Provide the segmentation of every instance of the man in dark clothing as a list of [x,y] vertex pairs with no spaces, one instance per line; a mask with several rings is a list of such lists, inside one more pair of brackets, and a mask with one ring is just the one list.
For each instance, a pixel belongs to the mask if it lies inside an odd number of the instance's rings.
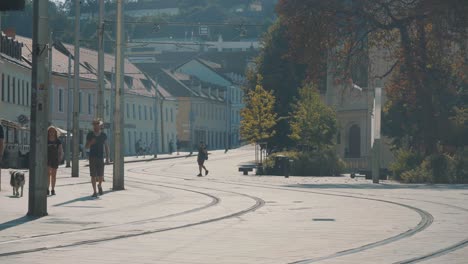
[[93,131],[89,132],[86,139],[86,148],[90,149],[89,154],[89,163],[90,173],[92,184],[93,190],[94,192],[92,196],[97,198],[96,186],[96,182],[99,182],[98,187],[99,195],[103,195],[102,184],[104,173],[104,152],[105,150],[106,163],[109,163],[109,148],[107,142],[107,135],[101,131],[102,122],[99,118],[92,121]]
[[201,141],[199,146],[198,151],[197,162],[199,166],[199,174],[196,176],[201,177],[202,175],[202,167],[205,171],[205,176],[208,175],[209,172],[204,165],[205,160],[209,159],[208,158],[208,153],[206,147],[206,146],[203,141]]

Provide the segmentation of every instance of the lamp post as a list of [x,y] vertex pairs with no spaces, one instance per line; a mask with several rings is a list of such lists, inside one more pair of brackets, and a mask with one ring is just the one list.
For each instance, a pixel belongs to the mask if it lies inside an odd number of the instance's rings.
[[74,65],[74,79],[73,102],[73,133],[72,166],[72,177],[79,177],[79,160],[78,156],[79,148],[79,101],[79,94],[80,66],[79,62],[80,52],[80,6],[80,0],[76,0],[76,4],[75,7],[76,11],[75,16],[75,30]]
[[123,128],[123,117],[122,113],[123,99],[123,74],[124,70],[123,41],[123,0],[117,0],[116,45],[116,54],[115,67],[116,71],[115,84],[115,99],[114,122],[114,136],[115,148],[113,170],[113,190],[124,190],[124,159],[122,151],[123,149],[123,140],[122,136]]
[[30,136],[31,150],[31,154],[29,184],[28,211],[27,216],[39,217],[47,215],[47,199],[46,192],[48,179],[47,170],[47,156],[43,152],[47,147],[48,106],[48,97],[50,82],[48,79],[47,64],[48,51],[47,47],[48,39],[48,0],[37,0],[33,2],[33,37],[32,60],[32,78],[31,101],[31,122],[30,126],[31,132]]
[[380,133],[381,123],[381,93],[382,89],[379,87],[375,88],[374,109],[373,132],[374,136],[372,144],[372,175],[373,183],[379,183],[380,173],[380,153],[381,137]]

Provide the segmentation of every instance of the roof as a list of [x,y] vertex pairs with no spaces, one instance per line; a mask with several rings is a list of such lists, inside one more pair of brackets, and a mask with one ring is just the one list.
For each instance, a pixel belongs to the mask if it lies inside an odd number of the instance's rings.
[[[155,81],[140,70],[126,59],[124,65],[124,70],[125,74],[124,79],[124,85],[125,93],[146,96],[154,96],[155,92],[154,88],[156,85]],[[54,45],[52,57],[53,63],[52,67],[54,73],[68,75],[68,54],[70,54],[72,59],[71,67],[72,75],[74,72],[74,52],[75,50],[73,45],[56,42]],[[97,51],[85,48],[80,48],[80,77],[86,79],[97,81],[98,55]],[[20,36],[16,36],[17,40],[23,43],[23,56],[31,65],[32,61],[32,39]],[[115,65],[115,57],[110,54],[105,54],[104,59],[104,70],[107,76],[112,72]],[[166,98],[171,96],[166,90],[159,86],[158,87],[159,94]],[[110,90],[110,82],[109,77],[106,77],[106,88]]]
[[[52,66],[53,72],[60,74],[64,74],[68,75],[68,56],[64,54],[55,48],[53,48],[52,58],[53,64]],[[17,40],[23,43],[22,54],[23,52],[23,58],[32,64],[32,39],[20,36],[16,36]],[[82,78],[97,81],[97,76],[82,65],[80,65],[80,77]],[[72,61],[71,70],[73,74],[74,71],[74,64]]]

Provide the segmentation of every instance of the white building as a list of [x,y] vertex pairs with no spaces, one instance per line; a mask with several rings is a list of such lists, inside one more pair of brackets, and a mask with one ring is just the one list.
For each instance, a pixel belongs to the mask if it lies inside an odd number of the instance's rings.
[[[177,108],[177,101],[159,84],[157,96],[155,96],[155,82],[126,60],[124,82],[125,90],[124,99],[126,108],[124,113],[125,127],[125,145],[124,150],[126,155],[135,155],[135,142],[140,139],[147,148],[149,152],[154,153],[153,146],[158,147],[157,152],[168,151],[166,136],[176,137],[175,120],[171,121],[161,117],[161,111],[175,112]],[[16,40],[4,38],[0,61],[0,118],[6,124],[27,128],[15,137],[8,137],[7,141],[29,144],[29,127],[31,84],[32,39],[16,36]],[[73,87],[73,79],[69,78],[68,71],[69,62],[68,55],[74,53],[73,46],[56,43],[52,55],[52,85],[49,93],[50,123],[64,130],[67,130],[67,119],[72,117],[68,102],[72,102],[73,93],[69,86]],[[91,128],[91,121],[96,115],[97,91],[97,51],[82,48],[80,52],[79,122],[80,130],[79,137],[80,147],[84,146],[86,134]],[[105,54],[105,117],[105,131],[111,138],[112,134],[111,127],[113,112],[112,70],[115,64],[113,56]],[[73,75],[74,61],[71,59],[71,71]],[[16,135],[13,131],[5,130],[12,135]],[[18,49],[12,49],[15,44]],[[160,131],[164,130],[164,134]]]

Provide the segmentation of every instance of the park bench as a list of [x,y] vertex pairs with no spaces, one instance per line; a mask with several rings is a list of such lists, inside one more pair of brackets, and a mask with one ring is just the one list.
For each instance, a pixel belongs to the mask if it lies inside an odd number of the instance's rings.
[[239,172],[243,172],[243,175],[248,175],[248,172],[250,172],[257,168],[257,165],[254,163],[243,163],[238,165],[238,170]]

